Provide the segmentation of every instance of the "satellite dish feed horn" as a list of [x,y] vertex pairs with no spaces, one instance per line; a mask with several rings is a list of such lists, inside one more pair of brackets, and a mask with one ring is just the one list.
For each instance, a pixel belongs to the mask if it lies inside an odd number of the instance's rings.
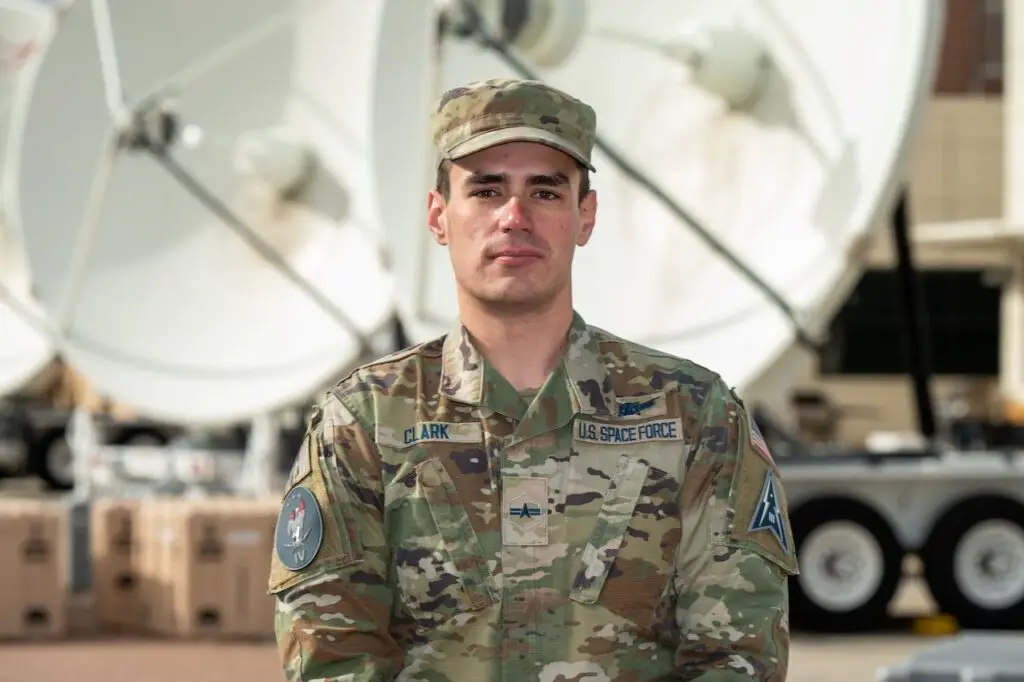
[[[198,425],[231,423],[309,399],[367,353],[374,353],[392,318],[392,286],[375,241],[379,220],[365,184],[365,151],[349,142],[367,137],[368,113],[352,103],[368,99],[372,84],[365,69],[337,69],[337,64],[370,64],[379,38],[379,4],[334,0],[263,0],[215,6],[199,0],[153,1],[143,9],[131,0],[81,1],[67,10],[31,93],[13,113],[21,144],[12,157],[16,205],[12,217],[23,229],[43,308],[63,331],[67,358],[100,393],[149,416]],[[55,113],[73,107],[77,118],[72,132]],[[124,93],[143,93],[128,102]]]
[[[591,323],[713,368],[732,384],[745,389],[755,383],[799,341],[813,348],[862,266],[847,255],[886,214],[900,182],[909,139],[929,94],[941,37],[943,6],[930,1],[847,0],[825,3],[803,0],[697,2],[690,0],[624,4],[613,0],[579,3],[574,32],[551,20],[546,30],[577,37],[560,60],[535,59],[529,44],[517,42],[516,24],[543,33],[546,13],[559,12],[556,1],[474,0],[440,22],[431,21],[427,8],[414,17],[384,15],[393,35],[428,62],[443,40],[440,63],[433,63],[443,89],[493,77],[533,77],[563,89],[596,107],[600,135],[591,182],[600,195],[600,219],[594,237],[574,259],[576,306]],[[379,207],[392,237],[402,322],[414,341],[443,332],[455,318],[454,285],[444,250],[430,243],[415,251],[398,245],[421,244],[422,194],[428,186],[422,171],[407,174],[408,192],[399,192],[392,167],[382,161],[423,151],[416,168],[431,168],[428,123],[422,115],[438,98],[428,64],[411,68],[407,50],[403,60],[378,57],[374,175],[378,186],[389,188]],[[516,13],[533,13],[533,18],[508,21]],[[773,387],[777,399],[789,377]],[[885,78],[865,79],[864,73],[883,73]]]
[[283,127],[246,133],[240,136],[234,159],[235,170],[242,176],[258,178],[272,188],[280,197],[290,200],[296,200],[304,188],[308,186],[316,170],[315,156],[290,129]]

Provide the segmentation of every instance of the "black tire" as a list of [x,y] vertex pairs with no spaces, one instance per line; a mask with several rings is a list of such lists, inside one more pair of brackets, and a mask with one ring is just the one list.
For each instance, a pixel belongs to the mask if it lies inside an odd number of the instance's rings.
[[66,439],[66,431],[64,427],[46,429],[34,444],[30,454],[29,469],[42,480],[51,491],[67,491],[73,488],[73,477],[62,463],[58,464],[55,458],[59,456],[63,457],[70,456],[68,443]]
[[[1016,590],[1016,597],[1008,594],[1002,606],[979,603],[962,584],[956,568],[958,553],[962,551],[961,542],[984,521],[999,521],[1014,526],[1024,534],[1024,505],[1011,499],[999,497],[980,497],[966,500],[951,506],[934,525],[921,555],[925,578],[933,597],[941,611],[954,617],[962,628],[999,630],[1020,628],[1024,620],[1024,589]],[[1012,577],[1024,570],[1024,565],[1007,565],[1000,567]],[[979,556],[979,562],[994,558],[990,555],[983,558]],[[997,564],[992,570],[1001,570]]]
[[[902,579],[902,565],[905,552],[887,522],[876,512],[862,503],[846,498],[821,498],[806,503],[791,511],[791,521],[801,572],[789,580],[791,619],[792,629],[814,632],[846,632],[874,630],[888,620],[888,607]],[[814,597],[815,590],[809,582],[823,567],[811,564],[812,559],[803,552],[807,541],[815,531],[835,523],[852,524],[872,536],[880,556],[881,574],[877,585],[869,596],[850,605],[827,604]]]
[[38,436],[29,419],[21,410],[0,405],[0,441],[9,440],[20,444],[23,453],[22,458],[16,465],[9,469],[0,466],[0,478],[19,476],[31,473],[31,457]]

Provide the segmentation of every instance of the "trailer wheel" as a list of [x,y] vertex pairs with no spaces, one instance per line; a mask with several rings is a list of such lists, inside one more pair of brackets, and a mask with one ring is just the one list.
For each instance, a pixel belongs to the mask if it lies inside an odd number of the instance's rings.
[[789,580],[791,617],[794,630],[845,632],[875,628],[887,618],[888,607],[901,580],[904,551],[886,521],[872,509],[858,502],[843,497],[810,501],[791,512],[791,520],[801,573]]
[[956,618],[961,627],[972,629],[1016,629],[1024,620],[1024,506],[1004,498],[989,497],[970,499],[952,507],[935,523],[922,554],[925,577],[931,592],[940,609]]
[[67,491],[72,489],[74,480],[73,471],[73,458],[70,446],[67,441],[65,427],[47,429],[36,442],[32,449],[30,466],[32,471],[45,483],[50,490],[59,491]]
[[37,435],[29,418],[19,409],[0,405],[0,445],[5,441],[18,444],[14,447],[20,447],[21,456],[11,463],[11,468],[5,468],[5,462],[0,461],[0,478],[22,475],[29,472],[32,451],[35,446]]

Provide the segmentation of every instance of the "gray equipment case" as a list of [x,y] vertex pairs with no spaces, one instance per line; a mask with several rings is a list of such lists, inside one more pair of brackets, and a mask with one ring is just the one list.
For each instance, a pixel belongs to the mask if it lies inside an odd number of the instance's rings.
[[1024,682],[1024,634],[997,632],[969,632],[945,640],[924,649],[903,662],[880,670],[877,679],[881,682]]

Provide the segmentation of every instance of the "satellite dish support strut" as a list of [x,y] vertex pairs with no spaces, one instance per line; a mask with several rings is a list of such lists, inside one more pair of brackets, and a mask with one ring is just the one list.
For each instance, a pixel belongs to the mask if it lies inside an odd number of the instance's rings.
[[899,195],[891,215],[891,227],[897,259],[896,265],[903,332],[906,343],[907,369],[913,385],[919,433],[930,442],[936,438],[937,432],[933,395],[931,390],[932,352],[929,340],[925,298],[913,257],[909,225],[908,191],[905,187]]

